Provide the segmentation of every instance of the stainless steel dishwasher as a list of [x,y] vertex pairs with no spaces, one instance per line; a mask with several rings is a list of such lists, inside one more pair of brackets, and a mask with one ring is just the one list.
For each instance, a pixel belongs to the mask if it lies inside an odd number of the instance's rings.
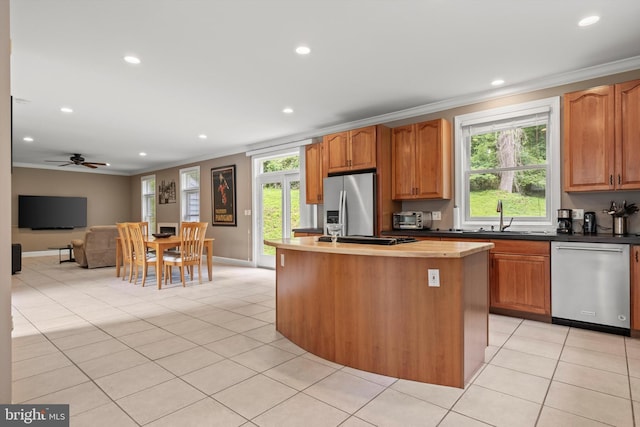
[[551,242],[551,267],[552,321],[556,323],[629,335],[630,321],[630,271],[629,246],[624,244],[568,242]]

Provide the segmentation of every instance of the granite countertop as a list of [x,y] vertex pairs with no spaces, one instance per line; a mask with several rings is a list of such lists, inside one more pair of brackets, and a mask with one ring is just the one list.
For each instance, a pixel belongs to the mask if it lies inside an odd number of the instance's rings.
[[615,236],[603,233],[595,235],[571,234],[560,234],[553,232],[529,232],[511,231],[507,230],[503,232],[493,231],[464,231],[442,230],[396,230],[383,232],[383,236],[402,236],[425,237],[439,237],[473,239],[490,239],[521,240],[548,241],[578,242],[601,243],[618,243],[634,245],[640,243],[640,237],[634,234],[630,234],[625,236]]

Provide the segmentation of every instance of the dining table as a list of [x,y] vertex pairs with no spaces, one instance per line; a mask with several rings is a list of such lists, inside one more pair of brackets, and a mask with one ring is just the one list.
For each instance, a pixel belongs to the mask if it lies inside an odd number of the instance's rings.
[[[156,252],[156,276],[157,288],[161,290],[164,260],[162,254],[166,250],[179,247],[182,239],[178,236],[172,235],[168,237],[162,237],[146,236],[143,238],[146,247]],[[209,281],[212,281],[212,268],[213,246],[214,238],[204,238],[204,247],[206,254],[208,277]],[[116,239],[116,277],[120,277],[120,269],[122,262],[122,250],[119,236]]]

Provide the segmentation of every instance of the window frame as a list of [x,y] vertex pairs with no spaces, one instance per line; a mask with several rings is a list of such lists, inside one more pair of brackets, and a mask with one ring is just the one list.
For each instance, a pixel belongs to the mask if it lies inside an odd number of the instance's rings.
[[[156,178],[155,174],[152,175],[141,176],[141,220],[149,223],[149,230],[155,230],[156,224],[156,188],[155,186],[156,182]],[[146,213],[146,207],[148,206],[147,199],[151,199],[151,202],[154,208],[152,213]],[[152,188],[152,193],[145,193],[145,187]],[[152,181],[151,185],[145,186],[146,181]]]
[[[200,166],[192,166],[194,167],[184,168],[179,170],[180,180],[180,202],[181,206],[180,211],[181,222],[196,222],[200,221],[201,211],[201,191],[200,193],[201,185],[201,179]],[[197,218],[193,220],[193,215],[187,215],[188,201],[188,197],[193,194],[197,194],[198,198],[198,209]],[[193,171],[197,171],[198,177],[198,186],[186,188],[187,181],[184,177]]]
[[[531,231],[555,231],[557,225],[556,212],[561,206],[560,133],[560,97],[547,98],[456,116],[454,120],[454,127],[456,147],[455,154],[456,169],[455,176],[455,204],[458,218],[454,217],[454,228],[460,229],[497,228],[499,221],[496,213],[496,218],[470,218],[469,195],[470,148],[463,128],[471,125],[481,125],[511,119],[522,118],[544,110],[549,112],[549,121],[547,129],[547,186],[545,190],[547,213],[544,218],[530,218],[514,217],[510,230]],[[505,222],[510,221],[508,206],[504,206],[504,214]]]

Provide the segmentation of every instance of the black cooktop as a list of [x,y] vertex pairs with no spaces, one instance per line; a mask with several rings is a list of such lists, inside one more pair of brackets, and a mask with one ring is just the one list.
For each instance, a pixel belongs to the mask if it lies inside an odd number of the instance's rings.
[[[340,243],[370,244],[381,245],[394,245],[398,244],[415,242],[418,240],[413,237],[381,237],[359,236],[339,236],[336,240]],[[318,241],[323,242],[331,242],[331,236],[322,236],[318,238]]]

